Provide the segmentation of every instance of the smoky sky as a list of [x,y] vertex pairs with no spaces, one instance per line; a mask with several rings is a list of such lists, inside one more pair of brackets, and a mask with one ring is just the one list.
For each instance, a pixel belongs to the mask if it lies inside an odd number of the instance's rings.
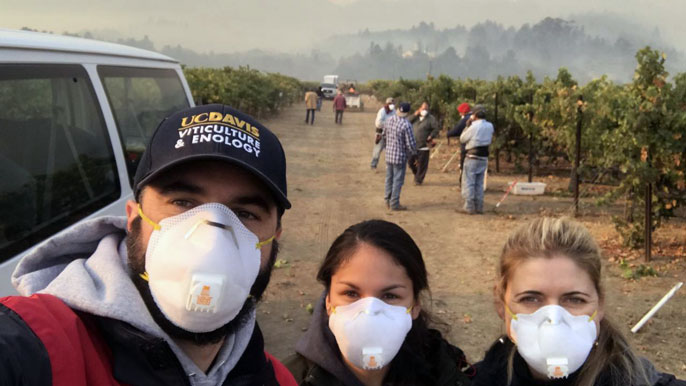
[[640,0],[472,0],[468,1],[448,0],[198,0],[191,1],[169,0],[64,0],[56,1],[34,0],[0,0],[0,27],[15,29],[24,27],[61,33],[65,32],[80,33],[89,31],[97,37],[112,40],[122,38],[141,38],[146,35],[159,47],[180,45],[198,52],[228,53],[257,49],[283,53],[309,52],[316,43],[334,35],[354,33],[367,29],[374,31],[393,29],[407,29],[422,22],[433,23],[436,28],[450,28],[460,25],[469,27],[488,19],[504,25],[518,27],[525,23],[533,24],[546,17],[558,17],[570,20],[586,15],[593,15],[595,22],[586,30],[612,32],[614,20],[620,19],[634,23],[646,33],[658,34],[666,41],[680,51],[686,51],[686,30],[682,24],[686,9],[686,3],[681,0],[644,1]]

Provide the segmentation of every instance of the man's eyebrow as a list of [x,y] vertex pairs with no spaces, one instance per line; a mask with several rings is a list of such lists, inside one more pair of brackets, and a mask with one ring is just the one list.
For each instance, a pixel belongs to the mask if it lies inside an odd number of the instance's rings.
[[[162,184],[158,187],[160,194],[167,195],[177,193],[185,193],[201,195],[206,191],[202,186],[176,180],[178,181],[173,181],[167,184]],[[254,194],[247,194],[231,200],[231,202],[223,203],[229,206],[234,205],[255,205],[268,212],[276,205],[273,201],[261,194],[256,193]]]
[[159,189],[160,194],[165,195],[175,193],[183,193],[202,194],[205,190],[200,186],[180,181],[174,181],[167,184],[160,186]]
[[247,195],[238,197],[233,200],[231,204],[240,205],[255,205],[268,212],[275,206],[275,203],[263,196],[259,194],[255,194],[251,195]]

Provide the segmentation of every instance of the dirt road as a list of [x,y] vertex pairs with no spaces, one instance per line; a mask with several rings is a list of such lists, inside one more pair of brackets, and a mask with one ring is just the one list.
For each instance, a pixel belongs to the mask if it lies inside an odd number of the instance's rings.
[[[305,105],[296,105],[264,123],[279,136],[285,147],[288,165],[288,195],[294,207],[284,215],[280,257],[288,262],[276,269],[258,313],[258,319],[265,336],[267,349],[281,359],[292,353],[295,343],[308,326],[310,317],[305,307],[320,296],[323,287],[314,280],[318,266],[334,238],[350,225],[366,219],[378,218],[396,222],[409,232],[422,250],[430,276],[434,314],[450,325],[449,339],[464,350],[472,362],[481,359],[485,350],[502,332],[501,322],[493,309],[492,289],[499,252],[509,232],[519,224],[542,214],[570,214],[572,199],[555,194],[536,197],[510,196],[499,209],[494,208],[509,181],[519,176],[489,174],[485,216],[471,216],[456,212],[460,205],[456,172],[452,164],[449,173],[441,173],[440,169],[457,147],[443,144],[437,156],[431,160],[427,177],[422,186],[414,186],[409,170],[400,201],[410,209],[405,212],[389,212],[385,207],[383,197],[385,171],[383,158],[377,174],[371,171],[369,165],[373,143],[373,125],[376,109],[369,101],[364,112],[345,112],[342,125],[334,124],[331,102],[326,100],[312,127],[304,124]],[[682,258],[657,257],[655,265],[660,271],[660,276],[631,281],[624,280],[616,263],[606,263],[605,277],[608,295],[606,312],[628,336],[639,352],[655,362],[659,369],[686,378],[686,292],[683,288],[637,335],[631,335],[629,328],[678,281],[686,281],[686,261]],[[611,242],[617,238],[609,214],[617,208],[600,209],[585,200],[581,219],[598,239]],[[657,240],[675,240],[677,244],[686,245],[686,223],[666,225],[656,236]],[[566,186],[566,180],[544,177],[550,188]]]

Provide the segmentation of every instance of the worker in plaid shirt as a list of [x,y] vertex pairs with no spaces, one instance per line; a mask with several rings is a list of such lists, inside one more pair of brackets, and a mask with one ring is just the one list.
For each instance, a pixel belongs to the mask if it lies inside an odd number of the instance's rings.
[[404,102],[400,104],[396,115],[389,118],[384,122],[384,128],[386,135],[386,158],[385,202],[388,208],[395,211],[408,209],[399,203],[400,192],[404,181],[407,159],[416,153],[416,142],[414,137],[412,125],[406,117],[410,109],[410,103]]

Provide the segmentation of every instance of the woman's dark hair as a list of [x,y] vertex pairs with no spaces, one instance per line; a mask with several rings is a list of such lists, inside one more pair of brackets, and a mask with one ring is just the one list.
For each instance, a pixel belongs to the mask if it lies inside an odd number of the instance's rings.
[[430,359],[437,353],[432,352],[437,339],[441,334],[428,328],[435,320],[427,309],[430,304],[430,294],[427,273],[421,251],[409,234],[398,225],[384,220],[368,220],[351,226],[338,236],[329,249],[317,275],[317,279],[325,286],[327,293],[330,289],[332,276],[356,251],[362,242],[386,251],[396,263],[402,266],[413,283],[413,291],[416,302],[425,292],[427,296],[418,317],[414,321],[399,352],[391,363],[389,372],[384,380],[384,384],[401,385],[433,385],[440,373],[434,369],[435,362]]
[[362,242],[384,250],[392,256],[396,263],[404,267],[408,276],[412,281],[415,300],[423,290],[428,290],[428,282],[427,273],[421,251],[409,234],[396,224],[382,220],[369,220],[351,226],[338,236],[329,249],[326,256],[319,269],[316,279],[323,284],[328,292],[331,284],[331,278],[341,265],[347,261],[357,249]]

